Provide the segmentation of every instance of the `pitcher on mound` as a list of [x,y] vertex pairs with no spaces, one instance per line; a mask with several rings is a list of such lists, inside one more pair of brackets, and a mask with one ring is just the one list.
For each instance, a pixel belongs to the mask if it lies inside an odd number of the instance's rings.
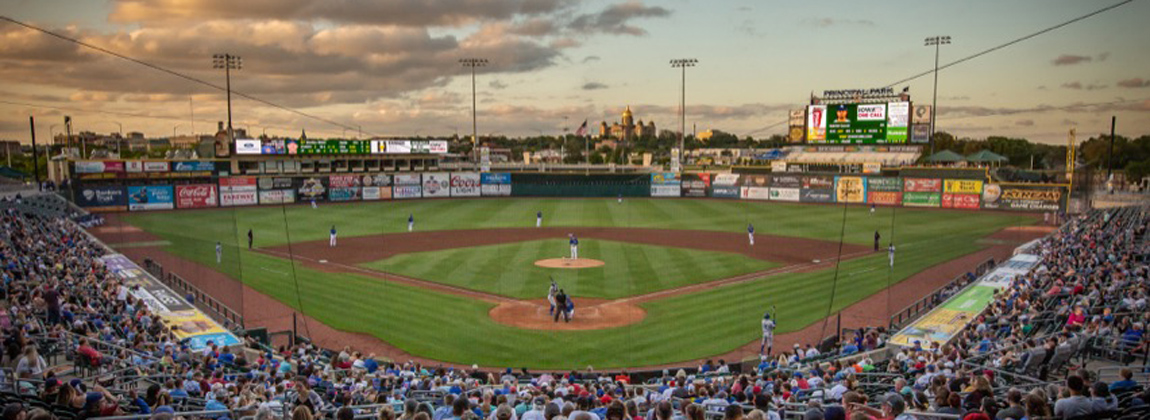
[[578,259],[578,246],[579,242],[576,236],[572,233],[573,234],[569,234],[570,257],[573,261],[574,259]]

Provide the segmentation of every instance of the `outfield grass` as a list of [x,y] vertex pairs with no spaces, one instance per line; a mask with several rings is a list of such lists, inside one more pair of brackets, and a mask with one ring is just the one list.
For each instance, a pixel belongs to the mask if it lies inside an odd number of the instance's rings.
[[[896,209],[879,209],[876,215],[861,207],[847,207],[837,206],[818,206],[714,200],[674,200],[630,199],[620,206],[612,200],[574,199],[562,200],[506,199],[498,200],[442,200],[326,206],[314,211],[306,206],[134,214],[127,216],[128,221],[173,243],[165,250],[215,268],[214,244],[218,240],[225,242],[225,263],[219,270],[337,329],[373,335],[414,355],[464,364],[562,369],[626,367],[671,363],[724,353],[758,338],[758,321],[766,307],[778,305],[779,333],[798,330],[917,272],[983,248],[977,240],[1004,227],[1032,223],[1033,219],[1017,215],[935,210]],[[352,274],[323,273],[283,259],[236,248],[248,226],[256,226],[258,247],[303,240],[324,239],[330,223],[339,223],[341,235],[360,235],[403,230],[407,213],[417,211],[418,229],[460,229],[533,225],[535,208],[543,208],[549,225],[643,227],[741,231],[751,219],[759,232],[836,240],[841,228],[849,242],[869,244],[875,228],[890,239],[892,220],[898,250],[896,269],[888,270],[885,252],[841,263],[837,283],[833,269],[782,275],[644,303],[647,318],[627,327],[590,331],[529,331],[495,323],[487,314],[492,306],[483,302]]]
[[591,239],[583,239],[579,248],[580,257],[605,261],[605,266],[580,269],[546,268],[535,266],[534,261],[567,255],[569,249],[565,241],[543,240],[405,254],[361,265],[368,268],[490,293],[523,299],[546,297],[550,278],[554,278],[565,291],[572,296],[609,299],[648,293],[773,268],[781,264],[751,258],[740,254],[637,244]]

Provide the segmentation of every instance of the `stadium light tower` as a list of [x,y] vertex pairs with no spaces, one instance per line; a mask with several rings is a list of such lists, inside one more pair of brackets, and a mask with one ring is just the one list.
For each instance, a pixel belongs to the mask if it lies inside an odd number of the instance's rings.
[[476,106],[476,68],[486,66],[489,60],[482,58],[464,58],[459,60],[459,63],[464,67],[471,68],[472,82],[473,104],[472,110],[473,124],[473,135],[472,139],[473,143],[473,153],[475,162],[478,162],[478,144],[477,129]]
[[238,70],[242,69],[242,58],[238,56],[225,53],[226,54],[213,54],[213,69],[225,69],[226,86],[228,123],[227,130],[229,146],[235,143],[232,121],[230,81],[230,70]]
[[683,59],[673,59],[669,62],[673,68],[682,68],[681,89],[680,118],[681,122],[681,129],[679,137],[678,158],[680,171],[684,163],[683,157],[684,149],[685,119],[685,72],[688,67],[694,67],[699,61],[690,57]]
[[935,46],[935,57],[934,80],[930,127],[930,146],[931,154],[934,154],[935,136],[935,120],[937,112],[937,92],[938,78],[939,56],[940,45],[949,45],[951,42],[951,36],[933,36],[925,39],[925,46]]

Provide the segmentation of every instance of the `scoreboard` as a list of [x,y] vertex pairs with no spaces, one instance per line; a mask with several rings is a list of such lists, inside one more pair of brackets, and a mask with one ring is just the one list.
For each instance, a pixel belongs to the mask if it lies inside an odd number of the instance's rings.
[[907,142],[910,112],[910,104],[906,102],[892,102],[867,104],[852,103],[832,105],[810,105],[807,114],[807,139],[809,143],[846,144],[901,144]]
[[304,140],[299,143],[298,154],[307,155],[332,155],[355,154],[371,154],[370,140]]

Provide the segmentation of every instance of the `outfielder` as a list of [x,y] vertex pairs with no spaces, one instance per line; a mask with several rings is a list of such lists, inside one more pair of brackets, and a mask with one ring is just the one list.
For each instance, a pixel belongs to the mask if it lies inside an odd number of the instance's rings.
[[317,204],[315,198],[312,198],[310,201],[311,208],[316,209],[317,209]]
[[[760,354],[764,354],[768,355],[771,353],[773,345],[773,332],[777,324],[771,319],[770,313],[766,313],[763,318],[762,323],[762,337],[760,350]],[[765,348],[766,353],[763,352]]]
[[253,244],[253,240],[254,238],[252,229],[249,229],[247,233],[248,242],[248,246],[250,250],[251,249]]
[[222,244],[218,241],[215,246],[215,248],[217,264],[221,264],[222,262]]
[[619,194],[617,199],[619,204],[622,204],[623,202],[623,198],[622,194]]
[[895,253],[896,249],[892,242],[888,248],[888,254],[890,267],[893,268],[895,256]]
[[578,246],[579,242],[577,238],[574,234],[569,234],[570,258],[571,259],[578,259]]
[[753,224],[749,223],[747,229],[749,242],[750,246],[754,246],[755,242],[754,237],[754,229]]
[[336,247],[337,243],[337,231],[335,225],[332,225],[330,232],[329,243],[329,247]]
[[542,222],[543,218],[543,215],[541,211],[538,211],[537,213],[536,226],[537,228],[541,227]]
[[414,219],[413,214],[409,214],[408,223],[408,232],[412,232],[414,227]]

